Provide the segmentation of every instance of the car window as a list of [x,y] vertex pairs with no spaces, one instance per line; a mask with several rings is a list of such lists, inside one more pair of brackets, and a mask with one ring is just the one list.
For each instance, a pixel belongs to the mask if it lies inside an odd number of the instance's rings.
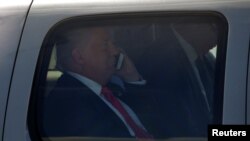
[[207,137],[207,124],[220,124],[222,117],[222,105],[224,72],[225,46],[227,25],[223,17],[213,13],[199,14],[183,14],[179,13],[171,14],[166,13],[161,15],[155,14],[134,15],[87,17],[79,17],[68,19],[57,24],[50,30],[44,40],[41,50],[32,92],[29,114],[34,120],[29,123],[29,130],[37,131],[36,135],[44,139],[77,137],[90,138],[117,138],[121,139],[132,138],[148,138],[163,139],[175,137]]

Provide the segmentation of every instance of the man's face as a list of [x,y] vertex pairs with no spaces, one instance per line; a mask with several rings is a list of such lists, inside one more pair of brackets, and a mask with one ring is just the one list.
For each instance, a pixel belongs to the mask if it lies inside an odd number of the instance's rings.
[[113,45],[111,37],[107,29],[101,28],[93,28],[89,37],[89,40],[86,47],[83,47],[82,51],[82,55],[84,58],[84,63],[83,67],[85,67],[84,69],[89,71],[96,77],[102,77],[106,79],[109,79],[112,74],[114,73],[115,69],[116,57],[119,53],[119,50]]

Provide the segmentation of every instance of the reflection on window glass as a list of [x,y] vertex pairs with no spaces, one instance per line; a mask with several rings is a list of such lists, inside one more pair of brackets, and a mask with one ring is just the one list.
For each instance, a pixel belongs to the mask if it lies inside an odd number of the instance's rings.
[[217,47],[216,45],[215,47],[214,47],[208,51],[216,58],[217,48]]
[[183,16],[167,17],[154,17],[120,20],[87,22],[80,19],[65,22],[54,29],[53,34],[48,35],[49,40],[44,53],[49,54],[43,58],[39,77],[37,103],[37,120],[39,132],[43,138],[64,137],[118,138],[151,139],[163,139],[173,137],[207,137],[207,125],[215,123],[215,119],[221,118],[214,110],[221,108],[222,102],[214,102],[219,95],[215,96],[216,92],[215,88],[216,60],[217,48],[221,48],[220,43],[221,22],[217,17],[209,16],[205,17],[199,16]]

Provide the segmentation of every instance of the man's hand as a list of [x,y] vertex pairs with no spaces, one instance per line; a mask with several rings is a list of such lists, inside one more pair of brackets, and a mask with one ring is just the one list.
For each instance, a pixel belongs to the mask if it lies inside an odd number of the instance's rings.
[[140,74],[138,72],[135,66],[129,57],[123,52],[124,56],[124,60],[120,70],[119,69],[116,73],[116,75],[120,77],[126,82],[131,82],[138,81],[142,79]]

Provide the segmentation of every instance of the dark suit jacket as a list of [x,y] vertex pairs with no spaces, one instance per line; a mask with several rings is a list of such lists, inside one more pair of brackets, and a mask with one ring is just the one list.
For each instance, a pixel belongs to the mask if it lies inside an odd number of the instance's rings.
[[42,129],[40,129],[44,137],[45,136],[53,137],[72,136],[107,137],[131,137],[127,129],[123,123],[111,109],[95,94],[91,90],[85,86],[79,81],[71,76],[67,74],[63,74],[59,79],[55,87],[52,91],[44,101],[43,105],[42,124]]

